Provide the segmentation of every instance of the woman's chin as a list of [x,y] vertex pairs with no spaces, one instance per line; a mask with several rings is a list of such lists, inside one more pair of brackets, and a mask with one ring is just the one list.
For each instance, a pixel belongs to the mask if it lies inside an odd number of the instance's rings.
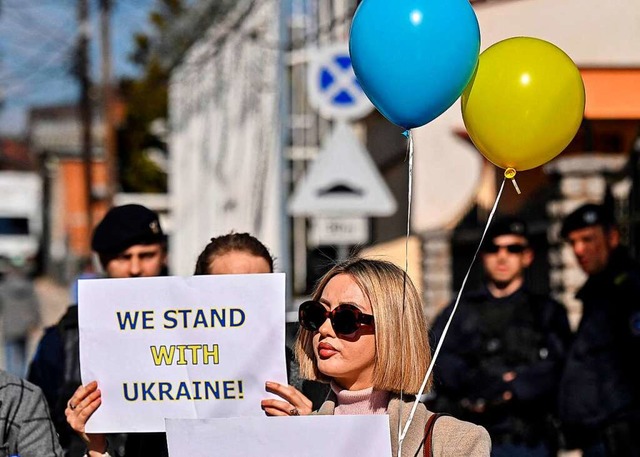
[[322,358],[317,361],[318,370],[323,374],[328,377],[333,378],[339,378],[346,373],[342,370],[338,367],[336,363],[330,359],[323,360]]

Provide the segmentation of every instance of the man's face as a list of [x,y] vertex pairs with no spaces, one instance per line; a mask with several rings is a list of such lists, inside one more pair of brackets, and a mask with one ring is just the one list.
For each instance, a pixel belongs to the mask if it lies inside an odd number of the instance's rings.
[[158,243],[157,244],[141,245],[133,245],[113,258],[109,260],[105,269],[109,278],[116,278],[147,277],[159,276],[166,263],[166,253],[164,247]]
[[523,236],[509,234],[495,237],[492,241],[493,250],[489,244],[488,249],[483,251],[482,259],[485,272],[489,280],[493,282],[500,287],[505,287],[511,284],[514,280],[522,278],[524,270],[530,265],[533,259],[533,252],[528,246],[527,240]]
[[613,229],[605,231],[602,226],[591,226],[569,232],[567,240],[571,246],[578,262],[583,271],[589,275],[597,273],[603,270],[607,265],[611,251],[619,244],[619,235],[617,230]]

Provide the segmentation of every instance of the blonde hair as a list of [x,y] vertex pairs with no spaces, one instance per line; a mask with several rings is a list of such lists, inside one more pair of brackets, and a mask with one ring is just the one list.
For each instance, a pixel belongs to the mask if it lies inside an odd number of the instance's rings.
[[[312,295],[312,300],[319,300],[328,282],[337,275],[344,274],[351,276],[371,304],[375,321],[374,327],[376,350],[373,373],[373,388],[380,390],[415,394],[419,391],[431,359],[431,351],[429,343],[427,323],[422,307],[422,302],[412,282],[402,269],[390,262],[370,259],[353,258],[335,266],[320,279]],[[313,348],[313,340],[314,332],[299,328],[295,348],[301,377],[313,380],[328,381],[331,379],[319,372]],[[431,379],[426,390],[430,387]]]

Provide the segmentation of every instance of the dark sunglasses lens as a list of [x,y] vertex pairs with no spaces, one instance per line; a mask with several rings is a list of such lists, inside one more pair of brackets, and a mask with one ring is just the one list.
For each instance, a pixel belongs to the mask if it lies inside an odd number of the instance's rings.
[[299,313],[299,323],[304,328],[311,331],[315,331],[320,328],[326,319],[326,310],[319,302],[305,302],[300,306]]
[[496,253],[498,252],[500,248],[498,245],[491,243],[488,244],[484,246],[484,252],[489,253]]
[[484,252],[494,254],[500,251],[500,249],[505,248],[509,253],[516,254],[522,253],[526,248],[526,246],[521,244],[498,245],[491,243],[484,246]]
[[342,306],[335,309],[332,321],[332,325],[335,332],[341,334],[350,334],[355,332],[358,328],[357,311],[350,307]]

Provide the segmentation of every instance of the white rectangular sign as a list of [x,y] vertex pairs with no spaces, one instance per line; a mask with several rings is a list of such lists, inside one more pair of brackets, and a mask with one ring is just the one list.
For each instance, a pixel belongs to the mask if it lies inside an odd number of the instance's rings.
[[83,384],[97,379],[102,395],[102,404],[87,424],[87,432],[141,432],[164,431],[164,418],[200,418],[263,415],[259,401],[267,397],[264,388],[265,380],[287,383],[285,357],[285,275],[271,274],[83,280],[79,282],[79,315],[81,372]]
[[170,457],[209,457],[213,455],[217,457],[244,457],[249,456],[272,457],[292,456],[303,457],[351,457],[356,456],[379,457],[391,457],[391,449],[389,419],[388,415],[325,416],[313,415],[300,417],[261,417],[193,420],[167,419],[166,426],[169,453]]
[[368,219],[364,218],[336,218],[313,218],[311,232],[309,238],[310,243],[314,245],[354,245],[366,243],[369,239],[369,232]]

